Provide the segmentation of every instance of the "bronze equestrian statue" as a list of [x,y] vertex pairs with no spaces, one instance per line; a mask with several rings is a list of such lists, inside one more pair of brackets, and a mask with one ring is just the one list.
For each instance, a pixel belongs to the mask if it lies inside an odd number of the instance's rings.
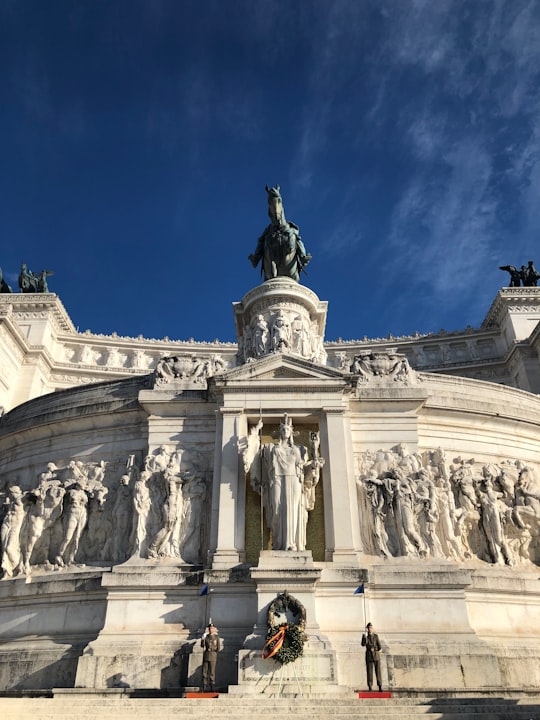
[[266,227],[258,241],[256,251],[248,257],[254,268],[261,262],[261,272],[264,276],[264,281],[279,277],[288,277],[299,283],[300,274],[311,260],[312,256],[306,252],[304,245],[300,237],[298,226],[286,220],[279,185],[270,188],[266,184],[266,190],[268,197],[268,213],[272,223]]

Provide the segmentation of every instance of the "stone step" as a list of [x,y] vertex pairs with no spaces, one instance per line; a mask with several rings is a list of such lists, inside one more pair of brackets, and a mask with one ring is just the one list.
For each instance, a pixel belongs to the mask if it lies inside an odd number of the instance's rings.
[[410,720],[436,720],[540,720],[540,697],[504,698],[436,698],[431,700],[408,698],[395,698],[389,700],[353,699],[335,701],[327,699],[314,700],[282,698],[268,699],[257,696],[239,699],[222,696],[216,699],[150,698],[131,698],[124,696],[96,695],[92,702],[86,693],[83,697],[61,695],[53,698],[0,697],[0,718],[7,720],[125,720],[133,718],[140,720],[178,720],[179,714],[194,720],[207,720],[209,713],[213,718],[250,717],[256,712],[270,714],[273,720],[290,720],[291,715],[312,720],[371,718],[395,720],[399,718]]
[[[64,713],[59,713],[55,711],[39,712],[30,716],[26,711],[19,711],[11,709],[3,717],[7,720],[57,720],[61,718],[67,720],[134,720],[154,720],[155,715],[149,712],[140,714],[136,711],[127,709],[113,712],[104,713],[99,707],[89,712],[81,713],[75,710],[68,710]],[[491,720],[538,720],[540,715],[513,709],[502,709],[487,715],[479,715],[475,713],[463,712],[454,713],[446,712],[433,712],[428,715],[430,720],[477,720],[485,716]],[[323,712],[300,715],[293,713],[295,717],[308,717],[312,720],[326,720],[330,717],[341,717],[353,720],[366,720],[366,718],[376,718],[380,720],[393,720],[397,717],[403,720],[425,720],[426,715],[413,712],[402,713],[398,715],[382,713],[375,715],[366,710],[357,709],[354,713],[341,716],[337,715],[329,715]],[[229,719],[232,715],[223,715],[219,709],[213,710],[207,709],[196,715],[191,715],[187,717],[207,720],[210,713],[214,720]],[[176,720],[185,714],[179,708],[160,714],[160,720]],[[290,720],[291,714],[272,714],[273,720]]]
[[0,702],[14,701],[29,703],[42,702],[47,703],[94,706],[96,703],[115,706],[137,703],[140,708],[148,705],[153,707],[168,706],[172,703],[183,702],[193,706],[204,704],[210,699],[217,701],[222,706],[252,709],[254,701],[263,700],[281,709],[304,706],[308,708],[313,706],[336,707],[360,703],[364,705],[408,705],[423,706],[449,705],[488,706],[494,704],[540,704],[540,693],[527,692],[510,694],[506,693],[485,695],[458,693],[451,697],[441,694],[434,696],[424,694],[406,695],[401,691],[395,691],[391,698],[358,698],[357,691],[349,691],[346,696],[331,696],[327,694],[315,701],[307,695],[290,697],[280,696],[270,700],[261,694],[237,695],[222,693],[216,698],[184,698],[182,692],[161,691],[152,689],[119,691],[111,690],[54,689],[49,691],[0,691]]

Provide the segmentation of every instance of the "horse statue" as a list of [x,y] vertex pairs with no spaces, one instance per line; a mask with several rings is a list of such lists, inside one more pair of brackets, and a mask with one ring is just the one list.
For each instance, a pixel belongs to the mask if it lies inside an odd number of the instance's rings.
[[21,271],[18,278],[19,287],[22,293],[48,293],[49,291],[47,281],[47,277],[54,274],[53,271],[43,270],[36,276],[32,271],[28,269],[26,264],[22,262]]
[[537,283],[540,278],[540,274],[534,266],[534,262],[530,259],[527,266],[522,265],[520,271],[515,266],[511,265],[499,266],[499,269],[510,273],[510,280],[509,287],[520,287],[521,283],[525,287],[532,287],[537,286]]
[[268,198],[268,214],[272,222],[264,231],[258,241],[255,252],[248,258],[255,268],[262,260],[261,269],[265,281],[277,277],[288,277],[298,282],[300,274],[312,258],[306,251],[299,234],[298,226],[286,220],[279,185],[270,188],[266,184],[266,190]]

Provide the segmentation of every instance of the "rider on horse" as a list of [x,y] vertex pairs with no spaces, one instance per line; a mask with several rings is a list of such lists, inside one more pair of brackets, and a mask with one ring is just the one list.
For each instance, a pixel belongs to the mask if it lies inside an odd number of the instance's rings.
[[256,251],[248,257],[254,268],[262,260],[261,272],[264,276],[264,281],[277,277],[288,277],[298,282],[300,273],[310,261],[312,256],[307,254],[303,243],[300,237],[298,226],[286,220],[284,213],[281,194],[279,185],[270,189],[266,184],[266,189],[268,197],[268,213],[272,222],[267,227],[258,241]]
[[18,282],[21,292],[26,293],[48,293],[47,276],[53,275],[53,272],[48,270],[43,270],[36,276],[32,271],[28,269],[26,264],[22,262],[21,271],[19,275]]

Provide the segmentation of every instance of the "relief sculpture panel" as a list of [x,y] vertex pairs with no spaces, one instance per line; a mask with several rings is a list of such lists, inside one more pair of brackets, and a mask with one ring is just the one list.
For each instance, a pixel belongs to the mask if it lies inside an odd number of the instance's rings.
[[482,463],[471,458],[456,457],[448,460],[442,448],[412,454],[404,443],[387,450],[369,451],[357,455],[357,487],[364,547],[368,553],[385,557],[410,556],[420,558],[444,558],[460,562],[477,561],[510,566],[532,563],[540,566],[540,484],[536,468],[517,459],[502,459],[497,462]]
[[180,564],[200,564],[207,552],[210,491],[212,476],[211,459],[207,454],[191,448],[161,446],[153,451],[142,461],[131,455],[124,461],[104,461],[84,462],[76,459],[61,463],[50,462],[29,489],[23,489],[16,483],[4,483],[4,490],[0,492],[0,512],[1,566],[3,578],[40,571],[58,570],[76,565],[106,566],[136,559],[177,558]]

